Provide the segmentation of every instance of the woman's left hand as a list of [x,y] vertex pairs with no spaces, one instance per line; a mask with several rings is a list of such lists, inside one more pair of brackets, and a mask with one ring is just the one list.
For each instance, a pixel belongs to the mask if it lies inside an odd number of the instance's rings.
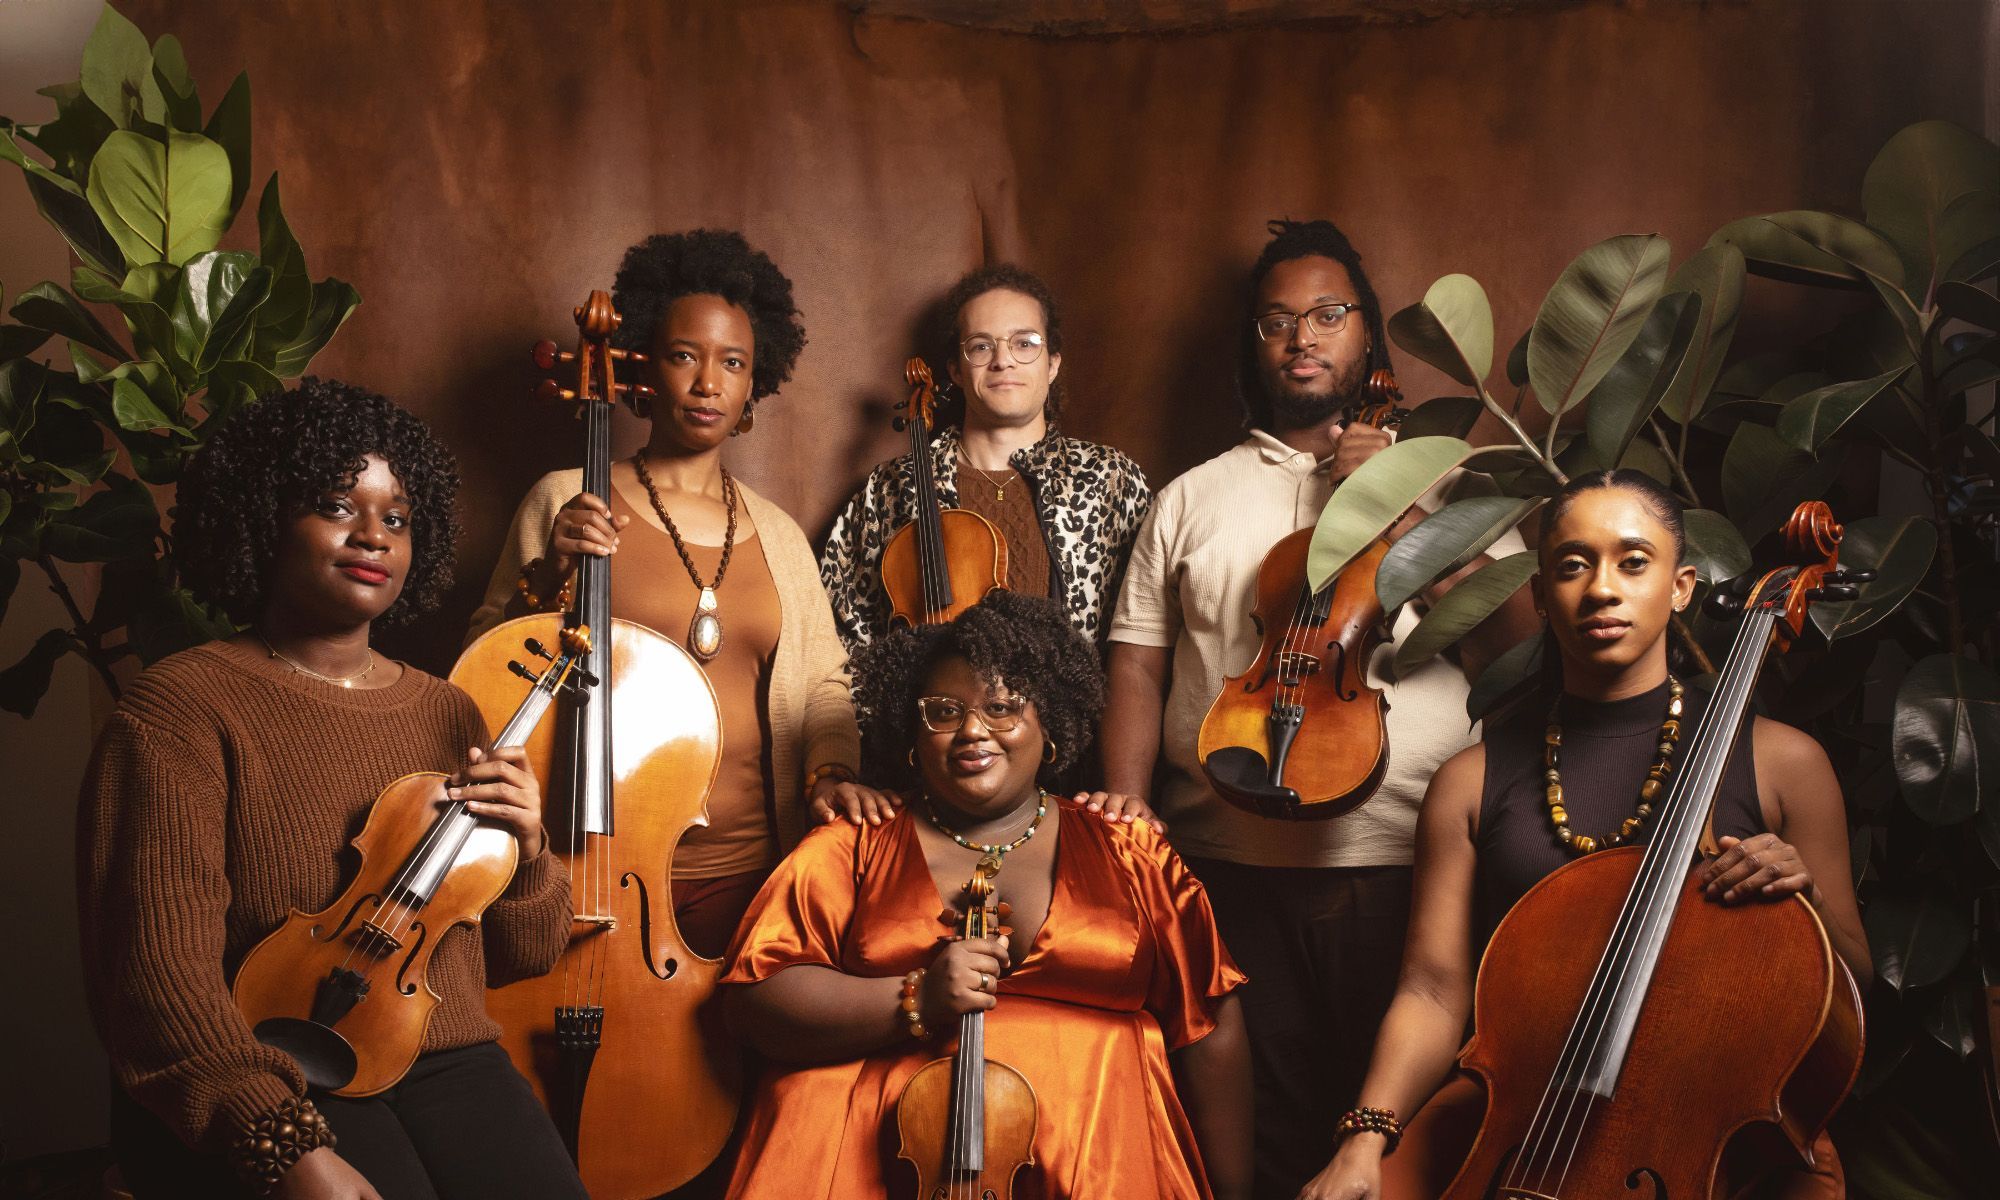
[[1100,792],[1078,792],[1072,799],[1089,811],[1101,814],[1106,821],[1127,824],[1137,821],[1143,821],[1151,825],[1156,833],[1164,834],[1167,828],[1141,797],[1127,794]]
[[1769,832],[1746,839],[1725,836],[1718,839],[1721,853],[1702,868],[1701,879],[1707,897],[1727,904],[1755,898],[1769,900],[1800,893],[1812,901],[1815,891],[1812,876],[1794,847]]
[[542,799],[537,778],[528,765],[526,747],[516,746],[484,751],[476,747],[469,751],[470,764],[448,780],[447,795],[453,800],[464,801],[469,812],[507,827],[517,837],[523,862],[538,856],[547,843],[542,818]]
[[897,793],[875,789],[855,782],[825,776],[815,785],[810,807],[816,821],[823,824],[844,818],[854,825],[879,825],[893,817],[903,802]]

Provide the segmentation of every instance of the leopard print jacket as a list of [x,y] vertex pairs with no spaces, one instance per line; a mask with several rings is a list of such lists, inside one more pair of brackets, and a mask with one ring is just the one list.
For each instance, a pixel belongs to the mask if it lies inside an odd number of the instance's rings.
[[[1050,432],[1039,443],[1014,453],[1009,462],[1031,486],[1055,580],[1075,626],[1101,648],[1132,544],[1151,505],[1151,491],[1138,465],[1116,449]],[[851,652],[888,631],[892,607],[880,579],[879,564],[884,546],[895,532],[914,519],[915,491],[908,454],[877,466],[836,518],[821,557],[821,573],[841,638]],[[956,507],[960,439],[957,427],[945,427],[931,441],[933,470],[942,506]]]

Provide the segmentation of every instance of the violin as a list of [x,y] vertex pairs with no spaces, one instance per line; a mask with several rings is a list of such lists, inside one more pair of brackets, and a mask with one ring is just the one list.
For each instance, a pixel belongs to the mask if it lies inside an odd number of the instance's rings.
[[[464,801],[448,801],[444,773],[420,772],[399,778],[381,792],[353,846],[362,858],[356,876],[338,898],[317,913],[294,912],[243,959],[232,985],[234,999],[257,1040],[287,1053],[299,1064],[309,1084],[345,1096],[373,1096],[402,1080],[419,1053],[439,996],[428,986],[426,967],[445,934],[455,925],[473,925],[511,882],[520,855],[512,832],[469,814]],[[520,745],[556,698],[590,682],[588,628],[564,630],[559,658],[532,642],[530,648],[553,663],[539,674],[513,662],[514,672],[534,684],[491,743],[493,749]]]
[[1811,1147],[1858,1075],[1864,1036],[1860,994],[1805,898],[1727,907],[1705,899],[1691,863],[1717,853],[1711,810],[1768,650],[1788,648],[1800,633],[1811,601],[1853,599],[1871,574],[1837,566],[1842,530],[1824,502],[1801,504],[1785,527],[1786,562],[1756,578],[1746,597],[1719,590],[1709,606],[1734,608],[1743,618],[1709,705],[1691,736],[1649,843],[1594,852],[1563,865],[1530,890],[1498,925],[1480,965],[1475,992],[1474,1035],[1460,1056],[1461,1067],[1485,1086],[1485,1112],[1468,1148],[1469,1123],[1427,1108],[1415,1118],[1394,1158],[1430,1178],[1407,1188],[1410,1196],[1558,1200],[1634,1195],[1655,1200],[1711,1196],[1726,1147],[1735,1166],[1812,1164]]
[[[1309,526],[1284,537],[1268,552],[1259,569],[1253,621],[1263,639],[1257,655],[1244,673],[1227,679],[1206,714],[1198,736],[1197,755],[1214,790],[1232,804],[1263,816],[1285,819],[1328,819],[1353,811],[1375,793],[1386,771],[1389,753],[1383,693],[1367,684],[1368,660],[1389,635],[1376,590],[1376,572],[1390,545],[1379,539],[1316,593],[1306,584],[1306,563],[1314,529]],[[1365,386],[1371,401],[1350,415],[1349,423],[1392,429],[1407,413],[1392,373],[1378,369]]]
[[906,362],[905,377],[911,389],[910,397],[896,406],[908,414],[895,419],[895,428],[909,433],[917,517],[893,534],[883,550],[880,565],[883,586],[892,604],[892,627],[945,623],[979,602],[988,592],[1006,587],[1007,547],[1004,536],[986,518],[968,510],[941,508],[929,447],[936,409],[936,388],[930,368],[920,356]]
[[[1030,1082],[1011,1066],[985,1059],[983,1010],[961,1015],[958,1046],[953,1056],[928,1063],[909,1080],[897,1105],[897,1126],[902,1141],[897,1155],[916,1166],[918,1200],[1010,1200],[1015,1174],[1033,1163],[1033,1143],[1037,1125],[1037,1101]],[[965,940],[992,937],[1003,917],[994,882],[1003,862],[996,854],[981,858],[964,891],[965,899],[958,932]]]
[[[693,955],[673,921],[673,850],[688,827],[707,824],[706,801],[721,759],[721,715],[711,683],[682,644],[647,627],[611,617],[611,560],[583,555],[577,566],[570,611],[522,617],[499,625],[468,646],[449,676],[485,711],[496,699],[506,647],[578,626],[607,631],[592,650],[592,680],[526,741],[529,758],[547,784],[549,845],[570,870],[575,909],[572,941],[550,974],[488,991],[487,1011],[502,1026],[501,1045],[547,1107],[594,1199],[635,1200],[673,1190],[701,1171],[718,1155],[739,1113],[740,1054],[710,1004],[722,963]],[[651,395],[651,388],[617,379],[617,364],[644,365],[649,356],[609,345],[620,319],[605,291],[595,291],[575,312],[580,337],[573,353],[544,340],[530,354],[540,370],[574,367],[574,387],[543,379],[536,392],[544,401],[576,403],[585,431],[583,490],[602,498],[611,496],[611,428],[616,399]]]

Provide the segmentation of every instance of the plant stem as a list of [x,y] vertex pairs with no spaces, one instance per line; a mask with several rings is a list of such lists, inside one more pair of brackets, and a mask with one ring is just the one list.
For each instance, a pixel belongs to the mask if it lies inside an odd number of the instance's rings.
[[36,561],[50,581],[51,589],[62,603],[73,624],[71,633],[82,646],[82,656],[96,671],[114,699],[122,698],[122,691],[105,658],[100,638],[90,627],[52,558],[44,551],[36,557]]
[[1536,458],[1537,462],[1560,484],[1566,484],[1569,478],[1558,468],[1550,455],[1544,454],[1520,423],[1499,404],[1482,384],[1478,387],[1479,396],[1485,407],[1503,423],[1520,445]]
[[1668,460],[1690,506],[1697,508],[1703,507],[1698,494],[1680,459],[1676,454],[1656,419],[1648,417],[1648,425],[1663,453]]

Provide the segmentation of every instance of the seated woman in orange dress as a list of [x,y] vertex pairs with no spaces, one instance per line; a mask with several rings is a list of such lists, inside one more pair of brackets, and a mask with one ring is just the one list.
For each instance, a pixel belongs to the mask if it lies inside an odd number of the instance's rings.
[[[877,767],[913,800],[879,825],[828,824],[811,832],[762,888],[732,946],[722,991],[737,1029],[773,1062],[749,1114],[730,1197],[875,1199],[915,1193],[915,1171],[898,1157],[897,1102],[910,1078],[929,1061],[949,1056],[961,1013],[985,1012],[985,1056],[1025,1075],[1037,1099],[1031,1164],[1013,1178],[1015,1200],[1247,1197],[1250,1177],[1249,1063],[1235,989],[1245,981],[1220,942],[1205,891],[1148,822],[1112,823],[1039,787],[1083,753],[1103,699],[1097,656],[1052,602],[998,591],[950,624],[900,632],[870,647],[856,666],[863,705],[882,718]],[[990,854],[1002,862],[995,882],[1010,928],[992,939],[956,940],[956,902],[979,861]]]

